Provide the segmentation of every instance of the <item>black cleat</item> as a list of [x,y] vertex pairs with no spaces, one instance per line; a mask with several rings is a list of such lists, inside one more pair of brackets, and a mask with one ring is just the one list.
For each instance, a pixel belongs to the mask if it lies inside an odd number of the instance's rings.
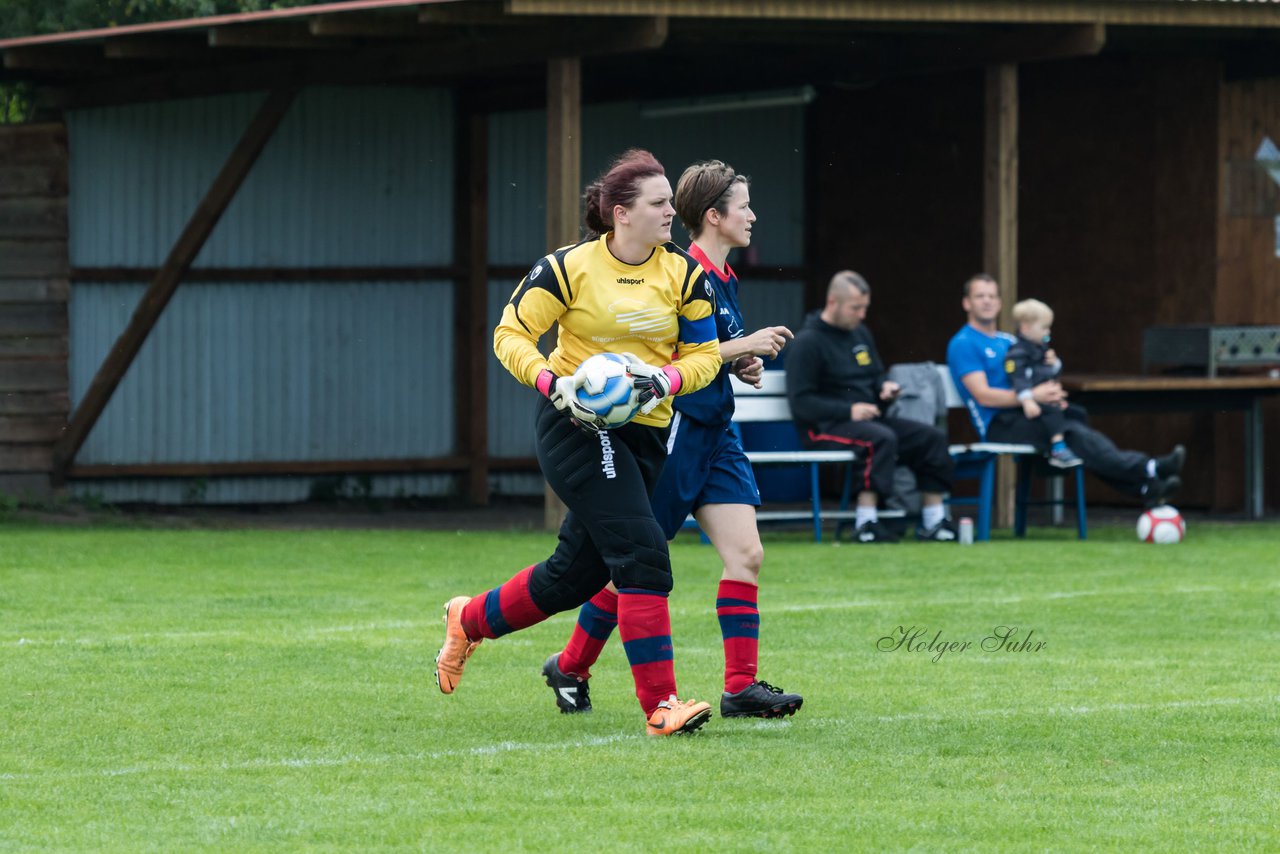
[[852,542],[861,544],[896,543],[900,539],[877,521],[865,523],[856,529],[852,537]]
[[958,534],[955,528],[949,521],[945,519],[931,528],[918,527],[916,533],[917,540],[925,542],[958,542]]
[[1184,446],[1179,444],[1168,454],[1155,458],[1156,478],[1165,479],[1180,474],[1184,465],[1186,456],[1186,450]]
[[558,668],[559,652],[551,656],[545,661],[542,670],[546,683],[555,692],[556,704],[561,712],[567,714],[592,712],[592,707],[589,695],[588,679],[566,674]]
[[772,686],[766,682],[757,679],[740,692],[722,694],[720,706],[721,716],[725,718],[746,717],[776,718],[793,715],[803,705],[803,698],[797,694],[784,693],[782,689]]
[[1181,488],[1181,478],[1175,474],[1165,478],[1151,478],[1143,488],[1143,506],[1148,509],[1163,505]]

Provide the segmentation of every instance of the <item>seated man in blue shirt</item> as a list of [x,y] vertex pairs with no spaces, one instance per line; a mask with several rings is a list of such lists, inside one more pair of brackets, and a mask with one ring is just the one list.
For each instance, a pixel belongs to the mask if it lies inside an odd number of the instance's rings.
[[[946,358],[953,380],[980,436],[988,441],[1034,445],[1045,451],[1044,433],[1025,417],[1016,393],[1011,389],[1005,364],[1006,355],[1015,338],[995,328],[1002,304],[998,283],[987,274],[977,274],[965,282],[963,304],[969,321],[949,342]],[[1109,438],[1088,426],[1085,411],[1078,406],[1068,405],[1064,408],[1066,444],[1083,460],[1084,466],[1118,490],[1142,497],[1147,507],[1163,504],[1181,487],[1179,474],[1185,460],[1185,449],[1180,445],[1159,458],[1137,451],[1118,449]],[[1063,406],[1067,395],[1056,380],[1040,383],[1032,389],[1033,399],[1042,406]]]

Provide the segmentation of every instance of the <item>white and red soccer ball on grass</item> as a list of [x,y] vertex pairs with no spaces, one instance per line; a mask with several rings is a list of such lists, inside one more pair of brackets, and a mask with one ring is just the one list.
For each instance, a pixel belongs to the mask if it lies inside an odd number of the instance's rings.
[[1186,524],[1178,509],[1170,505],[1162,505],[1144,511],[1137,521],[1136,531],[1138,539],[1143,542],[1161,544],[1173,544],[1183,541],[1186,531]]

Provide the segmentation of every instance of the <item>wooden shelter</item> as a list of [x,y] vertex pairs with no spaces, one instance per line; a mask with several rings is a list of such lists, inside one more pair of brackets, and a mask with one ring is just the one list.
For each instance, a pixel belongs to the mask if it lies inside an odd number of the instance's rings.
[[[1280,324],[1277,189],[1256,155],[1265,138],[1280,139],[1280,4],[1149,0],[974,0],[777,0],[747,3],[724,0],[359,0],[298,8],[2,41],[3,80],[32,83],[39,113],[35,124],[0,129],[0,490],[32,490],[79,477],[222,477],[404,471],[456,473],[469,501],[486,502],[493,471],[533,469],[530,457],[495,458],[488,452],[486,281],[523,272],[489,262],[486,197],[489,114],[512,109],[546,110],[546,242],[565,243],[577,237],[582,105],[663,97],[693,110],[755,91],[806,90],[804,259],[782,271],[735,263],[747,280],[770,273],[804,279],[807,306],[817,307],[831,271],[854,266],[872,282],[876,297],[870,322],[888,361],[941,360],[946,340],[961,323],[960,285],[980,268],[1001,280],[1007,309],[1018,295],[1040,297],[1058,310],[1056,336],[1073,371],[1137,372],[1143,330],[1155,324]],[[452,282],[455,447],[446,455],[373,459],[188,461],[85,469],[76,456],[177,288],[201,278],[238,281],[447,279]],[[392,85],[449,88],[456,109],[452,262],[422,270],[390,266],[193,269],[194,261],[301,90],[319,86]],[[261,90],[266,96],[163,260],[153,268],[78,269],[67,251],[67,113]],[[1190,413],[1171,416],[1109,416],[1100,425],[1121,443],[1159,449],[1180,440],[1193,449],[1185,502],[1227,511],[1241,505],[1240,418],[1231,414]],[[146,281],[145,294],[83,395],[72,402],[67,381],[67,296],[77,281]],[[1267,488],[1280,495],[1280,466],[1269,465]]]

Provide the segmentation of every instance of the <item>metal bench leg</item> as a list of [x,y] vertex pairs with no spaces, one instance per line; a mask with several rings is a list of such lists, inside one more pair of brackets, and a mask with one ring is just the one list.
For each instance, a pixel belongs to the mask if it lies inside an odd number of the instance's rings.
[[815,543],[820,543],[822,535],[821,526],[821,514],[819,484],[819,468],[817,463],[810,463],[810,470],[811,492],[814,530],[814,539]]
[[1078,466],[1075,473],[1076,481],[1076,504],[1078,535],[1079,540],[1087,540],[1087,525],[1085,503],[1085,479],[1083,466]]
[[[842,513],[848,510],[849,504],[851,499],[854,476],[854,465],[850,463],[845,466],[846,473],[839,508]],[[845,528],[850,522],[843,518],[839,518],[836,524],[835,535],[838,541],[839,540]]]
[[994,486],[996,462],[993,457],[984,463],[979,480],[979,487],[977,517],[977,540],[982,541],[989,541],[990,537],[992,509],[994,494]]

